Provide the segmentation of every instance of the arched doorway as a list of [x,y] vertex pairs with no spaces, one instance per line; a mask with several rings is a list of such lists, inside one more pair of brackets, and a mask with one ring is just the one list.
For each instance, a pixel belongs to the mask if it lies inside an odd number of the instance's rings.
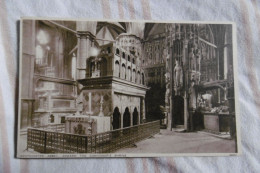
[[173,120],[173,125],[184,125],[184,99],[180,96],[175,96],[173,99],[173,112],[172,116]]
[[114,110],[113,115],[113,123],[112,121],[113,130],[118,129],[120,128],[121,120],[121,115],[119,111],[119,109],[117,106]]
[[136,106],[133,113],[133,125],[137,125],[138,123],[138,112]]
[[123,115],[123,127],[129,127],[130,125],[130,114],[128,106],[125,110],[124,114]]

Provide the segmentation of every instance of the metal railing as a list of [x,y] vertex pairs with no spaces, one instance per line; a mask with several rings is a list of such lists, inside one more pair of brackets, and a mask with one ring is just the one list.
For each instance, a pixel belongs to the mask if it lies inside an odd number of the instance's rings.
[[88,136],[72,134],[57,132],[48,131],[39,129],[28,128],[27,139],[27,149],[32,149],[35,151],[42,153],[110,153],[122,148],[129,146],[134,143],[154,135],[155,134],[160,132],[160,120],[134,126],[115,130]]

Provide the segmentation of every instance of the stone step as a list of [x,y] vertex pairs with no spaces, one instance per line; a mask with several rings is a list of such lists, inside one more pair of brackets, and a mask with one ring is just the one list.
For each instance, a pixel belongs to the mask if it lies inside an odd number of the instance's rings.
[[172,130],[175,132],[180,132],[178,133],[185,132],[187,131],[183,128],[176,128]]
[[27,135],[27,129],[23,129],[21,130],[20,131],[20,135]]
[[179,132],[186,132],[184,125],[176,125],[176,127],[172,129],[174,130],[172,131]]
[[184,125],[176,125],[176,128],[179,129],[184,129]]

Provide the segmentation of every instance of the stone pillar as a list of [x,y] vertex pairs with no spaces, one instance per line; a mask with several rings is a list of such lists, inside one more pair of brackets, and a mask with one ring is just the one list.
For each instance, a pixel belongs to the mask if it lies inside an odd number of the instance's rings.
[[22,44],[21,70],[21,76],[23,80],[19,81],[21,82],[20,94],[21,92],[21,100],[20,104],[21,107],[20,128],[26,128],[32,126],[33,115],[34,111],[34,92],[36,85],[34,81],[35,58],[36,50],[35,51],[36,44],[35,46],[36,40],[36,22],[33,20],[21,20],[21,27],[23,28],[22,33],[21,33],[23,37]]
[[[168,98],[169,104],[167,106],[168,126],[168,130],[172,130],[174,122],[173,117],[173,100],[172,100],[175,94],[174,87],[174,60],[173,53],[174,55],[173,48],[174,45],[172,45],[170,43],[170,47],[167,48],[167,51],[169,55],[169,59],[168,62],[169,64],[167,68],[170,75],[169,77],[170,87],[169,100]],[[170,38],[170,42],[173,42],[172,38],[171,40]],[[166,44],[167,46],[167,43]]]
[[142,118],[143,119],[139,121],[142,123],[144,123],[146,121],[145,108],[145,97],[141,97],[141,110],[140,111],[142,116],[141,116]]
[[86,78],[87,72],[88,74],[89,69],[87,69],[87,59],[91,56],[90,53],[90,48],[91,48],[93,44],[91,43],[95,41],[95,37],[96,31],[97,22],[92,21],[90,22],[81,21],[77,21],[76,25],[78,41],[78,48],[77,67],[77,79],[82,79]]
[[89,92],[89,101],[88,105],[89,109],[89,113],[92,113],[92,109],[91,111],[92,107],[92,96],[91,98],[92,94],[93,93]]
[[78,46],[79,44],[78,50],[79,54],[78,52],[77,65],[77,79],[84,79],[86,76],[86,63],[88,56],[88,51],[90,47],[90,44],[88,39],[87,38],[87,33],[85,32],[78,32],[78,42],[79,40]]
[[133,126],[133,112],[132,108],[133,110],[132,106],[129,107],[130,117],[130,126]]
[[139,110],[138,115],[138,125],[141,124],[141,112]]
[[187,91],[185,91],[184,100],[184,129],[186,130],[190,129],[188,127],[189,114],[188,107],[189,98],[188,97]]
[[[220,80],[219,67],[219,49],[216,49],[217,65],[217,80]],[[219,88],[217,89],[218,103],[220,103],[220,89]]]
[[121,51],[119,53],[120,57],[119,68],[119,76],[117,77],[121,78],[122,74],[121,70],[122,66],[122,62]]
[[184,71],[183,69],[184,77],[184,87],[185,91],[184,96],[184,129],[187,130],[188,130],[189,111],[188,110],[189,104],[188,106],[189,100],[188,88],[189,82],[189,69],[190,65],[189,60],[188,43],[189,42],[186,38],[183,42],[184,46],[183,47],[183,59]]
[[167,110],[167,122],[168,120],[167,128],[168,130],[172,130],[172,126],[173,122],[172,122],[173,108],[172,100],[172,96],[170,96],[169,101],[170,104],[168,105],[171,105],[166,108]]
[[122,105],[121,108],[121,128],[123,128],[123,118],[124,110],[122,109]]

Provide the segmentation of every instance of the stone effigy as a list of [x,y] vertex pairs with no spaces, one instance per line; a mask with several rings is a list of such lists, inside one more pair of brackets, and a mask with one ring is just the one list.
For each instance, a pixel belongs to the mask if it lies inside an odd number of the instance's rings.
[[179,61],[176,61],[176,65],[174,69],[174,78],[175,86],[178,87],[182,86],[183,82],[183,71],[181,65],[180,66]]

